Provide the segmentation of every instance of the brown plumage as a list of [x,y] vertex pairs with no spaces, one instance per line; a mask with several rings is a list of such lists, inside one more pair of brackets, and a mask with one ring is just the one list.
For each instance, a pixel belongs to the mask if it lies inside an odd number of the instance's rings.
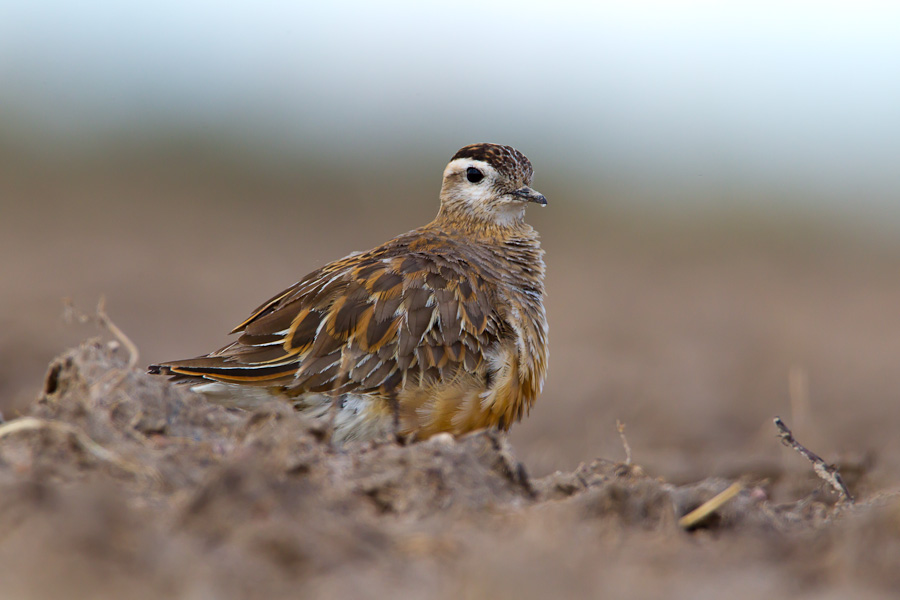
[[486,427],[505,429],[526,415],[541,390],[547,367],[547,325],[543,303],[545,267],[537,233],[523,220],[526,202],[547,205],[544,197],[530,188],[533,170],[527,158],[509,145],[475,144],[460,149],[445,169],[438,216],[430,223],[366,252],[355,254],[326,265],[261,305],[231,332],[242,334],[236,341],[206,356],[151,365],[149,372],[167,374],[222,403],[246,408],[273,395],[290,399],[298,409],[321,418],[335,404],[334,436],[336,440],[369,439],[394,432],[421,439],[439,432],[459,434]]

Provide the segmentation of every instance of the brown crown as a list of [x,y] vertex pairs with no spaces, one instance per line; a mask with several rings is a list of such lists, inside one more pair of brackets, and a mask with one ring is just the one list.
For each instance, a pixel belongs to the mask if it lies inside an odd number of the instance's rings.
[[487,143],[479,143],[463,147],[455,154],[451,160],[466,158],[487,162],[499,172],[510,179],[517,180],[530,184],[533,176],[533,168],[528,158],[516,149],[510,146]]

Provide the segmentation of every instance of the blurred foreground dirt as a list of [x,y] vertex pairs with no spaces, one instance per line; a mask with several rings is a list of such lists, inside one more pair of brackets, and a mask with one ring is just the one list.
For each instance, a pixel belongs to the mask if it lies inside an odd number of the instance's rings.
[[456,440],[442,436],[403,448],[395,444],[351,446],[337,451],[322,441],[323,429],[275,402],[255,412],[229,412],[162,380],[131,369],[117,343],[96,341],[64,354],[51,365],[40,397],[23,418],[0,427],[0,580],[8,598],[380,598],[717,597],[726,589],[730,598],[892,597],[900,583],[895,559],[900,551],[900,495],[871,494],[852,507],[835,505],[824,493],[814,493],[790,503],[770,502],[771,482],[746,480],[746,488],[699,528],[686,533],[676,520],[732,483],[717,477],[679,486],[646,475],[640,467],[596,459],[573,470],[531,479],[504,436],[482,432]]

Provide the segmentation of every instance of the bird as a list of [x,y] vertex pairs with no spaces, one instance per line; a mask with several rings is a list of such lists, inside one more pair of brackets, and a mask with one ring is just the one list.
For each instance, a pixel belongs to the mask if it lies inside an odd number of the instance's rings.
[[527,157],[511,146],[480,142],[459,149],[444,170],[438,214],[431,222],[365,252],[357,252],[317,269],[261,305],[230,332],[240,337],[220,349],[199,357],[150,365],[147,371],[187,385],[216,403],[249,410],[273,398],[285,399],[300,413],[330,422],[332,440],[339,444],[389,438],[418,441],[443,432],[456,436],[483,429],[505,430],[528,414],[543,388],[548,366],[548,326],[544,302],[545,260],[538,233],[524,220],[526,204],[548,205],[546,197],[532,188],[533,166]]

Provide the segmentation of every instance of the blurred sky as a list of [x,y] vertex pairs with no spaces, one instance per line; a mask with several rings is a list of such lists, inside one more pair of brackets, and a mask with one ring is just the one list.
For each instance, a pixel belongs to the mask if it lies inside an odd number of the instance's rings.
[[497,141],[521,147],[542,170],[593,178],[606,187],[664,204],[694,198],[709,202],[777,202],[783,199],[895,215],[900,197],[900,2],[640,2],[506,1],[458,2],[191,2],[160,0],[153,2],[0,1],[0,134],[33,145],[76,153],[85,139],[163,131],[226,131],[259,147],[307,149],[356,160],[375,153],[383,159],[426,152],[448,157],[458,146],[475,141]]

